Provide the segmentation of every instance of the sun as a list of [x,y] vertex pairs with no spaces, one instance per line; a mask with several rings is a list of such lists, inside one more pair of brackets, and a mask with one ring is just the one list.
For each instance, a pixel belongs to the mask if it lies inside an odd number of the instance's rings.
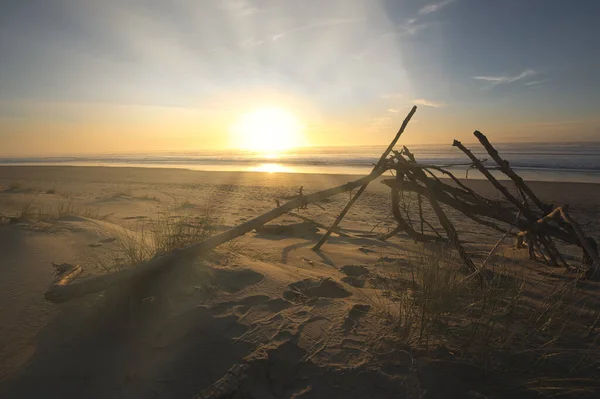
[[268,155],[275,155],[289,150],[300,145],[302,140],[302,133],[303,127],[294,114],[284,108],[278,107],[263,107],[241,115],[237,121],[231,126],[232,137],[234,146],[241,149],[260,153]]

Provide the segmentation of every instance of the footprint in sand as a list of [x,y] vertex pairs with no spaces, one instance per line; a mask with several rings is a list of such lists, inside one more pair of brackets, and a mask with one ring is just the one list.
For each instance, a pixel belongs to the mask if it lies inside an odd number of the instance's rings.
[[369,273],[369,271],[366,267],[358,265],[347,265],[340,269],[342,273],[346,274],[346,277],[342,278],[342,281],[352,286],[359,288],[363,288],[366,282],[366,278]]
[[214,279],[213,283],[224,291],[230,293],[235,293],[249,286],[257,284],[264,279],[264,275],[249,269],[214,269]]
[[370,311],[371,306],[366,304],[355,304],[350,310],[344,322],[343,328],[347,331],[352,329],[358,325],[360,319]]
[[297,345],[308,353],[314,353],[321,347],[325,346],[330,335],[332,324],[330,320],[324,317],[314,317],[302,324],[298,330],[297,341]]

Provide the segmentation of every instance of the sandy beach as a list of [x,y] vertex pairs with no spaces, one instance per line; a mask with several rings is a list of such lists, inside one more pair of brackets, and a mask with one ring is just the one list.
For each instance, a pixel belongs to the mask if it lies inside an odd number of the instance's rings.
[[[408,281],[413,265],[431,254],[402,234],[385,242],[376,239],[396,226],[390,214],[389,187],[374,181],[340,225],[348,238],[334,234],[320,253],[310,250],[324,231],[288,215],[273,222],[298,227],[283,234],[252,232],[197,259],[186,260],[143,287],[134,300],[132,291],[115,289],[57,306],[44,300],[44,293],[55,277],[52,263],[82,265],[85,277],[107,272],[104,268],[128,260],[123,237],[144,242],[156,220],[210,220],[212,232],[223,231],[259,215],[296,196],[301,185],[306,194],[355,180],[359,176],[241,172],[206,172],[171,169],[90,167],[14,167],[0,167],[0,215],[4,216],[0,231],[0,396],[8,398],[45,397],[192,398],[196,397],[249,398],[399,398],[500,397],[517,392],[524,398],[540,394],[517,375],[511,383],[502,383],[506,375],[489,370],[511,372],[499,355],[490,363],[463,360],[469,357],[458,343],[435,335],[425,344],[411,333],[403,340],[386,314],[391,300],[385,281]],[[590,236],[600,239],[600,185],[580,183],[527,182],[540,198],[554,204],[570,204],[572,213]],[[516,250],[508,239],[489,263],[523,276],[522,294],[544,307],[544,294],[570,278],[562,270],[529,262],[524,250]],[[501,235],[455,216],[462,240],[475,259],[482,260]],[[350,198],[347,192],[298,212],[328,226]],[[600,302],[600,284],[588,280],[577,295],[582,325],[588,326]],[[468,180],[467,184],[482,194],[496,197],[487,181]],[[461,327],[459,320],[445,321],[445,330]],[[597,372],[597,363],[581,373]]]

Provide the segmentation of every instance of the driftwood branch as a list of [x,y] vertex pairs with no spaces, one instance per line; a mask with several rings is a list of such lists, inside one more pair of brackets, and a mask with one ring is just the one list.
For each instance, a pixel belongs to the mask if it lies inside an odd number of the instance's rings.
[[[442,166],[419,164],[405,146],[401,153],[393,150],[415,112],[414,106],[395,136],[369,175],[343,185],[306,195],[300,186],[298,197],[282,205],[276,200],[277,208],[224,232],[189,246],[134,265],[124,265],[119,271],[100,276],[76,280],[83,268],[79,267],[65,269],[45,294],[47,301],[62,302],[124,284],[130,284],[144,276],[150,276],[174,266],[181,260],[197,256],[260,227],[285,214],[301,219],[327,231],[313,248],[317,251],[334,231],[341,236],[349,236],[338,229],[338,225],[369,184],[387,171],[396,171],[395,178],[381,181],[390,187],[392,199],[392,212],[398,224],[394,230],[380,238],[384,240],[404,230],[414,241],[427,241],[435,238],[424,233],[424,224],[439,234],[426,219],[422,205],[423,197],[427,199],[451,244],[458,253],[466,268],[474,276],[483,277],[461,243],[458,232],[441,204],[456,210],[477,223],[503,232],[502,240],[509,234],[511,225],[519,229],[518,239],[522,242],[527,242],[531,259],[535,259],[539,256],[555,264],[559,262],[568,267],[552,239],[557,239],[583,248],[583,262],[590,267],[587,272],[588,276],[600,274],[600,259],[596,242],[590,237],[586,237],[578,223],[569,215],[567,207],[559,207],[550,212],[547,205],[542,202],[499,154],[483,134],[476,131],[475,135],[499,166],[499,170],[511,178],[522,197],[522,202],[510,193],[490,172],[491,168],[487,167],[456,139],[453,145],[459,148],[471,161],[467,164],[479,170],[504,197],[506,201],[494,201],[479,194],[465,185]],[[351,199],[330,227],[291,211],[344,192],[350,192]],[[400,207],[400,198],[404,192],[416,192],[419,208],[420,232],[416,231],[409,214],[404,219]],[[446,184],[431,171],[437,171],[449,177],[456,185]],[[527,197],[543,212],[536,211],[528,206]],[[353,196],[352,190],[359,188]]]
[[[365,183],[367,184],[362,185],[355,195],[350,200],[331,226],[313,248],[315,250],[319,250],[326,241],[330,235],[339,224],[356,201],[366,189],[369,182]],[[374,168],[376,170],[382,167],[388,156],[405,130],[412,117],[418,108],[414,105],[413,107],[403,122],[399,130],[394,138],[383,153]]]
[[[430,204],[442,226],[451,244],[457,251],[464,265],[469,272],[476,272],[478,269],[473,263],[470,257],[464,249],[460,241],[458,233],[438,202],[434,190],[429,182],[429,180],[421,168],[416,168],[414,171],[415,175],[424,182],[426,191]],[[396,157],[400,164],[407,164],[408,162],[402,156],[397,154]],[[406,150],[409,158],[414,162],[415,160],[412,154]],[[407,176],[416,183],[416,179],[410,174]]]
[[335,187],[297,198],[277,208],[222,233],[186,247],[132,266],[127,265],[119,271],[91,278],[84,279],[67,284],[53,284],[45,294],[46,299],[54,303],[64,302],[79,297],[108,289],[117,285],[129,283],[142,276],[158,272],[179,261],[186,258],[196,256],[245,234],[297,208],[303,204],[321,200],[362,186],[379,177],[385,171],[384,167],[375,170],[370,174],[357,180]]
[[525,183],[523,179],[513,171],[509,164],[509,162],[500,157],[498,152],[489,141],[485,135],[479,131],[475,131],[474,134],[491,157],[498,165],[500,170],[514,182],[516,187],[536,204],[541,211],[545,213],[550,212],[551,208],[548,204],[543,203]]

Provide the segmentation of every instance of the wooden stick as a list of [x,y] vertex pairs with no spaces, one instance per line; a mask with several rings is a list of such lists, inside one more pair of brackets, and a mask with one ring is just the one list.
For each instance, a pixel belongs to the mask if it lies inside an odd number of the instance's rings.
[[588,237],[586,237],[578,223],[572,218],[568,212],[568,206],[554,208],[552,212],[537,221],[536,225],[539,229],[539,226],[554,220],[559,217],[566,223],[568,223],[572,228],[578,239],[579,244],[593,261],[590,270],[590,275],[595,275],[599,272],[600,266],[600,256],[593,246]]
[[[474,264],[471,259],[462,246],[457,232],[453,225],[448,218],[436,198],[436,194],[429,181],[422,169],[417,168],[413,171],[425,185],[425,187],[430,204],[434,211],[447,235],[450,242],[458,252],[460,257],[468,271],[472,273],[478,271],[478,269]],[[397,155],[397,159],[401,162],[408,163],[403,157]],[[408,151],[408,155],[411,160],[414,160],[414,156]],[[410,173],[408,176],[416,183],[416,179]]]
[[127,265],[119,271],[62,285],[53,284],[45,294],[46,300],[57,303],[64,302],[72,299],[104,290],[125,283],[129,283],[146,275],[163,270],[170,265],[174,265],[178,261],[191,257],[196,256],[247,233],[287,213],[303,204],[321,200],[350,190],[361,186],[379,177],[386,170],[383,168],[375,170],[368,175],[357,180],[335,187],[298,198],[286,203],[281,206],[231,229],[189,246],[154,258],[132,266]]
[[[536,215],[531,211],[529,207],[519,201],[501,184],[500,184],[496,178],[492,176],[488,169],[486,169],[480,161],[473,155],[471,151],[464,147],[460,141],[454,140],[453,145],[460,149],[472,160],[474,164],[481,173],[504,195],[506,199],[513,203],[532,224],[537,219]],[[540,235],[538,236],[540,243],[546,247],[549,256],[553,264],[559,264],[556,255],[557,249]]]
[[418,242],[422,242],[427,241],[431,238],[426,235],[418,232],[410,225],[410,224],[406,222],[402,216],[399,206],[400,195],[404,175],[400,173],[397,173],[396,178],[398,185],[391,188],[392,212],[398,224],[398,229],[405,231],[414,241]]
[[[339,224],[353,205],[367,188],[368,182],[360,187],[356,194],[352,197],[345,207],[330,227],[313,248],[313,250],[319,250],[326,241],[335,228],[336,229]],[[395,137],[382,154],[374,169],[375,170],[381,167],[387,158],[387,157],[403,133],[412,117],[418,108],[414,105],[413,107],[403,122]]]
[[474,134],[489,154],[499,166],[501,171],[510,178],[511,178],[519,190],[526,194],[538,207],[543,213],[548,213],[551,208],[548,204],[543,203],[525,183],[521,177],[510,168],[509,162],[500,157],[498,152],[488,140],[484,134],[475,130]]
[[513,203],[517,208],[523,212],[523,213],[528,219],[533,218],[532,212],[528,208],[524,208],[518,200],[501,184],[498,181],[483,165],[472,153],[469,149],[467,149],[459,140],[454,140],[453,146],[457,147],[471,159],[475,167],[491,182],[494,187],[500,191],[509,202]]

